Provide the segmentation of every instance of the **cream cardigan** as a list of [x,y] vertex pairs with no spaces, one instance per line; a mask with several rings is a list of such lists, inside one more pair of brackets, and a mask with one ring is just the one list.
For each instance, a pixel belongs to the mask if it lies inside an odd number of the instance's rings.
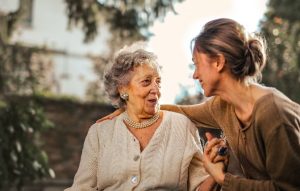
[[198,131],[191,121],[183,115],[167,111],[164,111],[163,119],[146,148],[141,153],[138,140],[132,135],[123,122],[124,115],[122,114],[112,120],[107,120],[101,123],[95,124],[90,128],[84,144],[79,168],[75,176],[73,186],[64,191],[73,191],[102,190],[112,191],[122,190],[122,191],[135,190],[195,190],[202,181],[208,177],[205,171],[201,160],[202,156],[202,151]]

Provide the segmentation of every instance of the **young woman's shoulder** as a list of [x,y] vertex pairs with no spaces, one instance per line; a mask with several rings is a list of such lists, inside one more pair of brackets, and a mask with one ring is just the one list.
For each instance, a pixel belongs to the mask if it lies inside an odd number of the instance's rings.
[[[261,101],[265,106],[270,105],[270,107],[266,107],[274,110],[278,112],[280,113],[278,114],[286,114],[290,113],[290,114],[295,113],[293,114],[299,115],[300,113],[300,105],[295,102],[278,90],[274,88],[270,88],[270,93],[263,97],[263,100]],[[293,112],[291,113],[289,112]]]
[[279,91],[278,90],[274,90],[273,97],[274,106],[277,110],[279,115],[284,119],[282,120],[288,120],[288,121],[294,118],[299,120],[300,118],[300,105],[297,103],[288,98],[288,97]]
[[278,124],[276,125],[280,125],[284,123],[289,123],[292,119],[299,120],[300,118],[300,105],[294,102],[288,98],[288,97],[278,90],[274,88],[269,88],[269,93],[261,97],[257,102],[255,110],[258,122],[259,121],[270,121],[273,125]]

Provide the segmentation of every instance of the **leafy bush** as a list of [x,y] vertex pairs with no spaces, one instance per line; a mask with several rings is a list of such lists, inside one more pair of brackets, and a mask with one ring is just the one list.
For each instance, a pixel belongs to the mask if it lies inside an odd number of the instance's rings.
[[34,100],[27,101],[15,99],[11,99],[4,102],[0,100],[0,191],[4,187],[9,187],[15,184],[19,190],[20,190],[24,183],[35,180],[35,179],[47,176],[54,176],[53,170],[48,167],[48,162],[46,153],[40,149],[41,145],[38,138],[40,132],[53,127],[52,123],[46,119],[41,107],[36,104]]

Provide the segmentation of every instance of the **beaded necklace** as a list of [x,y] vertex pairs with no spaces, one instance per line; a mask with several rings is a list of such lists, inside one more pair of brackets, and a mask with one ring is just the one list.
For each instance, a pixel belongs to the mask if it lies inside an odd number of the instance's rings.
[[138,129],[145,128],[152,125],[153,124],[159,119],[159,112],[158,112],[153,116],[149,119],[143,121],[139,123],[140,122],[136,122],[131,119],[128,114],[126,110],[125,114],[124,119],[127,124],[131,127]]

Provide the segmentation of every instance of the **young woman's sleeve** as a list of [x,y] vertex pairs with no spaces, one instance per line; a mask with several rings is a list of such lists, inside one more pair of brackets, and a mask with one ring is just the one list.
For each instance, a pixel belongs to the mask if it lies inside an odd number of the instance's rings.
[[286,125],[282,125],[275,129],[270,136],[267,137],[266,142],[266,167],[270,177],[270,180],[255,180],[237,177],[233,175],[227,173],[225,176],[225,180],[222,189],[224,191],[229,191],[233,190],[240,191],[244,191],[248,190],[255,191],[266,191],[264,190],[273,191],[281,190],[296,191],[300,191],[300,183],[299,179],[300,171],[300,135],[299,131],[300,127],[300,122],[297,128]]
[[213,98],[200,104],[190,105],[161,105],[161,109],[175,112],[180,113],[186,116],[199,128],[203,127],[210,128],[219,128],[219,127],[212,114],[213,103],[214,99]]

